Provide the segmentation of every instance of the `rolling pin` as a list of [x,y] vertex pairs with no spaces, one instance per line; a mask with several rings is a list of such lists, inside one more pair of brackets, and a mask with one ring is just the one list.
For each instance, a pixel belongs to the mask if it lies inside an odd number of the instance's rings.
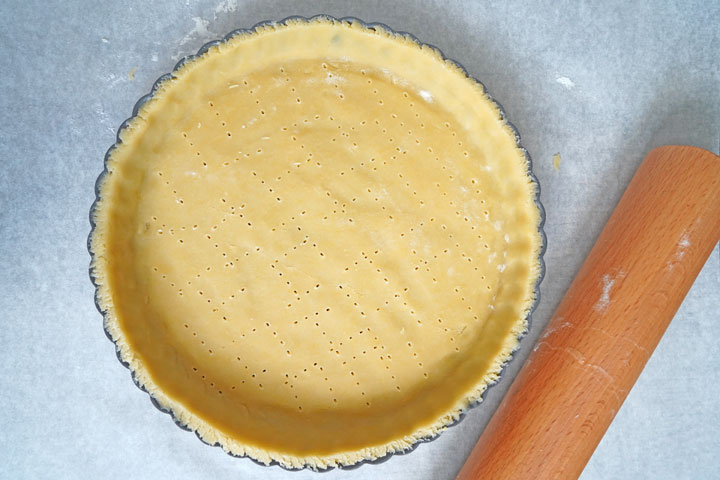
[[712,250],[720,238],[720,157],[700,148],[685,146],[666,146],[651,151],[640,166],[585,262],[457,477],[461,480],[575,479],[579,476],[642,370]]

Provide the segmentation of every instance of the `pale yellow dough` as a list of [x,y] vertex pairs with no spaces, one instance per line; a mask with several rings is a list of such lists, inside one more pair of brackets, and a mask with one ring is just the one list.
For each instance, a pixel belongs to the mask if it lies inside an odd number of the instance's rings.
[[91,242],[101,307],[106,311],[106,325],[137,378],[160,403],[210,443],[219,442],[227,451],[293,467],[347,464],[405,449],[420,439],[437,434],[494,381],[525,328],[539,272],[539,214],[526,160],[513,134],[480,86],[433,50],[383,30],[325,20],[261,27],[256,32],[234,37],[181,68],[140,111],[109,158],[95,215],[96,227]]

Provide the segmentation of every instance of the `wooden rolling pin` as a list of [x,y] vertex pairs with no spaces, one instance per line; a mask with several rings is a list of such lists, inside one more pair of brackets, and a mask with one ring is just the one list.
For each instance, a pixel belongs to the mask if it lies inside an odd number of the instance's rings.
[[668,146],[653,150],[642,163],[567,293],[458,476],[460,480],[574,479],[579,476],[643,368],[712,250],[720,238],[720,157],[699,148],[684,146]]

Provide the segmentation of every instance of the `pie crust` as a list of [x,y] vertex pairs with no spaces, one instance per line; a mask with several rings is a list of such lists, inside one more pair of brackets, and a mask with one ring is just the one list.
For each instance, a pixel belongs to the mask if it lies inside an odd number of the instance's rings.
[[265,24],[235,35],[180,66],[138,110],[107,157],[105,174],[99,180],[90,245],[97,302],[105,318],[105,327],[137,381],[157,403],[208,443],[221,445],[228,452],[291,468],[348,465],[407,449],[445,429],[495,381],[526,327],[541,272],[542,233],[536,182],[514,132],[481,85],[435,49],[382,27],[324,17]]

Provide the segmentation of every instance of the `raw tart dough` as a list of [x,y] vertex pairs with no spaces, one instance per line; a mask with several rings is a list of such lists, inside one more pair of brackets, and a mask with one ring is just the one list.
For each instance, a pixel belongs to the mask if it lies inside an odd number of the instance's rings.
[[539,272],[539,213],[526,159],[497,108],[475,81],[433,49],[379,28],[325,19],[263,26],[214,47],[195,61],[188,62],[164,83],[125,130],[107,162],[108,171],[101,182],[91,245],[99,305],[105,313],[106,327],[140,384],[181,422],[231,453],[292,467],[351,464],[401,450],[444,429],[495,380],[525,328]]

